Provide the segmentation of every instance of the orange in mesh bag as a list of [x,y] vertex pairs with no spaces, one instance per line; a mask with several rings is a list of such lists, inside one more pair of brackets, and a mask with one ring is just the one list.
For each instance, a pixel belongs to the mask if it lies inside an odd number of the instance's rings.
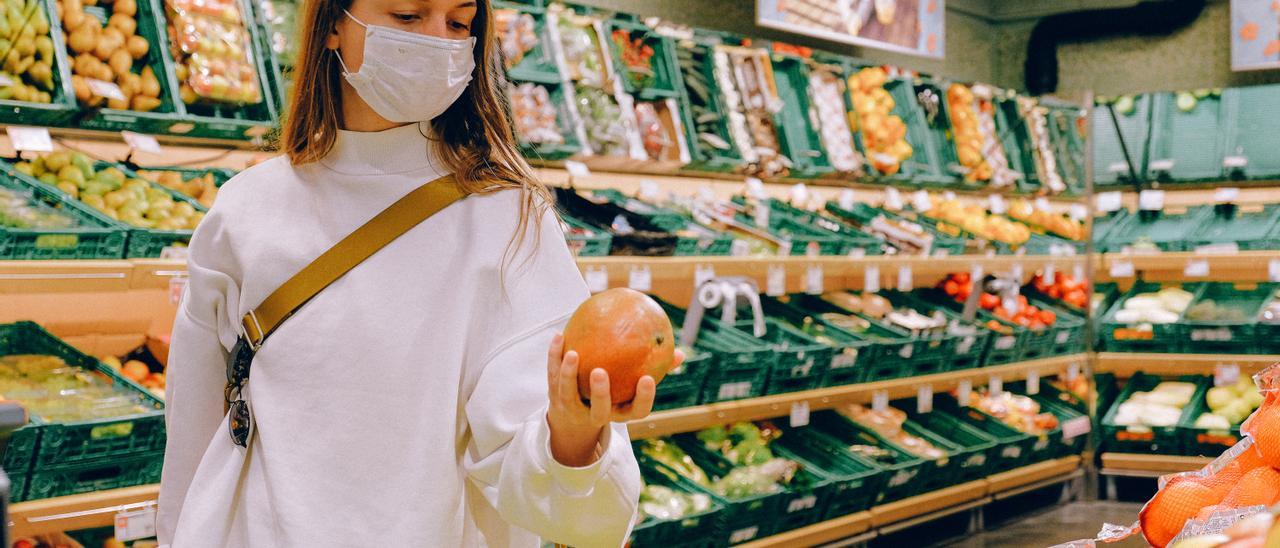
[[1243,508],[1258,505],[1272,505],[1280,495],[1280,473],[1271,467],[1258,467],[1242,476],[1238,483],[1234,486],[1222,502],[1223,506],[1230,508]]
[[1138,516],[1142,531],[1148,542],[1157,547],[1164,547],[1180,532],[1187,521],[1197,516],[1202,508],[1218,504],[1221,499],[1212,489],[1193,478],[1175,478],[1165,485],[1144,507]]

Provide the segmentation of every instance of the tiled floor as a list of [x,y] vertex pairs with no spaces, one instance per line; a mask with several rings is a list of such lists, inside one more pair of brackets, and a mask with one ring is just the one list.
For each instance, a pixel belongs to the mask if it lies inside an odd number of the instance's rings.
[[[1138,503],[1127,503],[1102,501],[1072,503],[995,527],[988,527],[987,531],[974,536],[944,544],[947,548],[997,548],[1047,547],[1072,540],[1092,537],[1096,534],[1104,522],[1126,524],[1134,522],[1142,505]],[[1105,545],[1109,548],[1125,548],[1148,546],[1139,536],[1120,543]]]

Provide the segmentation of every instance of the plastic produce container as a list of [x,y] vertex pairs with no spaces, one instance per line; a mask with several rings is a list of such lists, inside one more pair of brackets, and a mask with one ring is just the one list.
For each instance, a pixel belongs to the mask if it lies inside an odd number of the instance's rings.
[[1220,97],[1206,90],[1193,94],[1189,92],[1167,92],[1154,94],[1147,169],[1150,179],[1164,182],[1222,181],[1224,174],[1223,160],[1227,123],[1221,118],[1222,104]]
[[1250,207],[1246,209],[1233,204],[1219,204],[1212,207],[1212,212],[1192,235],[1192,241],[1189,247],[1194,249],[1223,247],[1241,250],[1257,250],[1280,249],[1280,243],[1275,234],[1280,225],[1280,206],[1270,205],[1262,208]]
[[[983,363],[987,365],[997,365],[1016,362],[1037,357],[1043,350],[1043,346],[1037,347],[1029,343],[1033,335],[1031,330],[998,318],[980,307],[975,310],[975,322],[989,332],[990,341],[987,347],[987,353]],[[922,288],[913,291],[912,295],[917,299],[948,310],[957,315],[963,314],[965,304],[957,302],[940,289],[934,288]],[[993,325],[1001,326],[999,330],[993,329]],[[1028,357],[1030,353],[1035,357]]]
[[[718,542],[724,535],[725,506],[712,499],[710,508],[703,512],[676,519],[666,519],[648,518],[636,525],[631,534],[630,545],[635,547],[718,548]],[[661,485],[686,494],[701,492],[687,480],[680,477],[671,477],[657,470],[653,465],[647,463],[640,465],[641,477],[646,484]]]
[[[833,216],[851,224],[867,232],[875,225],[877,218],[908,223],[919,228],[919,234],[926,234],[932,238],[932,242],[928,255],[958,255],[966,253],[966,241],[961,238],[939,231],[933,223],[910,220],[892,212],[862,203],[854,202],[849,210],[844,208],[834,201],[828,201],[824,209]],[[892,241],[888,243],[897,247]]]
[[816,113],[809,92],[809,71],[808,61],[797,56],[773,53],[771,57],[773,66],[774,80],[782,107],[775,115],[783,154],[793,161],[790,176],[802,178],[817,178],[835,171],[828,158],[815,122]]
[[827,507],[821,519],[827,520],[866,510],[873,505],[886,480],[886,473],[882,468],[845,450],[820,443],[811,443],[810,436],[793,434],[807,429],[795,429],[774,441],[772,447],[778,455],[801,463],[808,471],[827,480],[830,491]]
[[[1101,103],[1093,110],[1092,126],[1094,130],[1094,184],[1101,187],[1135,183],[1134,176],[1139,180],[1146,180],[1148,155],[1146,144],[1152,121],[1152,95],[1140,95],[1135,97],[1122,98],[1118,103],[1109,106]],[[1126,161],[1125,148],[1132,165]]]
[[1099,251],[1111,253],[1121,252],[1140,243],[1148,244],[1162,251],[1188,251],[1192,246],[1193,236],[1208,219],[1211,214],[1211,208],[1200,206],[1181,211],[1141,211],[1128,215],[1122,223],[1115,226],[1107,233],[1107,239],[1097,246]]
[[676,211],[629,197],[614,189],[600,189],[591,191],[593,197],[605,199],[614,205],[626,211],[629,218],[633,215],[643,218],[656,229],[674,233],[677,238],[675,256],[725,256],[731,253],[733,240],[732,236],[717,231],[699,223]]
[[911,359],[921,342],[911,339],[907,333],[901,330],[887,326],[857,313],[852,313],[845,309],[830,303],[816,296],[804,294],[788,295],[788,303],[810,314],[822,315],[828,313],[859,317],[869,322],[867,330],[863,333],[854,333],[877,343],[866,350],[868,354],[866,364],[869,369],[864,378],[867,382],[912,376],[914,371]]
[[[835,349],[817,341],[812,337],[785,322],[765,317],[766,332],[760,339],[772,347],[776,356],[766,387],[766,395],[808,390],[820,387],[832,360]],[[741,319],[733,325],[744,333],[751,334],[753,327],[753,319]]]
[[865,382],[870,369],[869,362],[874,356],[872,347],[876,343],[825,321],[818,315],[809,313],[797,307],[767,296],[762,298],[762,310],[772,319],[783,322],[809,335],[819,342],[832,348],[832,360],[821,381],[823,387],[840,386]]
[[700,404],[703,386],[715,363],[714,356],[708,352],[696,350],[689,352],[679,371],[669,372],[657,386],[653,408],[654,411],[694,406]]
[[956,448],[951,458],[952,464],[955,468],[954,483],[964,483],[986,477],[995,472],[993,466],[999,456],[1000,448],[995,437],[944,412],[917,413],[915,399],[895,401],[894,406],[907,412],[909,422],[922,433],[927,432],[932,434],[931,441],[943,441]]
[[17,214],[16,210],[6,212],[8,206],[0,205],[0,259],[9,260],[116,259],[122,257],[127,237],[126,232],[99,219],[88,207],[78,201],[65,198],[62,193],[42,185],[33,185],[24,180],[0,174],[0,204],[10,199],[26,205],[12,204],[16,208],[26,208],[43,216],[51,216],[63,219],[70,225],[62,228],[37,228],[28,226],[15,217],[5,218]]
[[1195,410],[1196,399],[1203,399],[1204,386],[1200,386],[1200,379],[1195,376],[1186,376],[1176,380],[1197,384],[1197,391],[1191,395],[1191,403],[1186,405],[1176,423],[1166,426],[1122,425],[1116,422],[1119,406],[1130,399],[1135,392],[1152,390],[1163,381],[1160,377],[1137,372],[1129,380],[1125,386],[1116,397],[1113,404],[1106,412],[1101,420],[1102,432],[1100,437],[1102,450],[1116,452],[1161,454],[1174,455],[1183,454],[1185,447],[1182,426],[1188,424],[1188,419]]
[[1252,353],[1256,348],[1258,319],[1263,307],[1271,301],[1278,285],[1270,283],[1249,283],[1207,282],[1177,324],[1175,334],[1184,344],[1184,351],[1195,353]]
[[[883,254],[884,243],[882,239],[867,233],[852,225],[840,219],[817,214],[797,208],[780,200],[772,198],[767,198],[771,211],[787,216],[797,221],[836,235],[846,242],[848,253],[852,254],[875,255]],[[743,201],[741,197],[735,197],[734,202],[739,204]]]
[[714,75],[714,46],[706,40],[684,39],[676,41],[674,74],[679,74],[678,81],[682,84],[679,88],[684,126],[692,158],[689,169],[726,172],[737,171],[743,167],[743,160],[729,131],[727,109]]
[[38,468],[25,479],[25,492],[19,496],[15,490],[12,494],[12,502],[18,502],[101,491],[143,485],[156,484],[160,482],[164,456],[162,451],[134,456],[123,456],[105,460]]
[[[815,443],[829,443],[832,447],[871,462],[886,470],[886,483],[878,503],[885,503],[945,487],[953,483],[958,470],[953,467],[950,458],[954,446],[947,442],[933,438],[931,433],[926,433],[917,425],[909,421],[904,422],[903,429],[908,433],[942,445],[937,447],[949,456],[937,460],[925,459],[910,452],[866,426],[834,411],[824,411],[813,415],[810,429],[816,429],[819,439]],[[889,452],[892,464],[875,461],[865,456],[855,454],[848,448],[855,445],[866,445],[881,448]]]
[[[38,0],[36,9],[48,22],[47,36],[53,43],[51,90],[41,90],[50,94],[51,101],[47,103],[17,100],[10,97],[0,100],[0,123],[8,124],[42,126],[54,127],[64,125],[79,112],[71,82],[70,59],[65,53],[67,47],[63,38],[63,28],[55,0]],[[12,31],[16,36],[21,29],[12,27]]]
[[961,407],[955,399],[949,396],[935,397],[935,411],[921,415],[912,415],[912,419],[920,421],[926,428],[936,431],[949,420],[935,418],[939,415],[949,415],[949,418],[968,425],[986,434],[996,441],[995,456],[989,463],[991,473],[1010,470],[1031,463],[1034,447],[1041,442],[1037,438],[1013,428],[994,418],[972,407]]
[[1183,329],[1176,325],[1185,318],[1185,312],[1179,313],[1176,321],[1169,323],[1152,323],[1150,330],[1141,328],[1146,322],[1128,323],[1117,320],[1117,313],[1122,310],[1129,299],[1142,293],[1156,292],[1167,287],[1180,287],[1192,294],[1192,303],[1196,300],[1202,288],[1199,284],[1188,284],[1184,286],[1174,283],[1163,284],[1143,281],[1134,282],[1130,290],[1114,302],[1099,322],[1101,336],[1108,351],[1153,352],[1180,352],[1186,346],[1181,338]]
[[1226,175],[1232,179],[1268,180],[1280,177],[1280,159],[1273,153],[1280,145],[1280,139],[1273,130],[1280,124],[1280,85],[1265,85],[1228,88],[1222,92],[1222,119],[1227,122],[1227,131],[1223,162],[1225,167],[1228,158],[1235,157],[1234,165],[1226,168]]
[[[778,357],[769,345],[751,336],[708,316],[704,316],[696,340],[692,343],[693,349],[710,352],[716,358],[703,386],[702,403],[710,403],[763,396],[769,374],[773,369]],[[656,298],[679,332],[685,321],[686,311]],[[689,341],[680,340],[679,343],[689,346]]]

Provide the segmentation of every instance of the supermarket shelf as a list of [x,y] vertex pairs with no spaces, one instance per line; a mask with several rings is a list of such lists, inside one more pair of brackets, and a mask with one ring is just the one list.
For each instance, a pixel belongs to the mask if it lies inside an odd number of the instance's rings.
[[1119,378],[1128,378],[1138,371],[1156,375],[1212,374],[1215,366],[1219,364],[1235,364],[1239,366],[1241,375],[1250,375],[1273,363],[1280,362],[1280,355],[1208,354],[1125,353],[1116,352],[1096,353],[1095,372],[1107,372],[1116,374]]
[[[1257,180],[1259,181],[1216,181],[1200,183],[1187,183],[1167,184],[1159,189],[1165,192],[1164,207],[1183,207],[1216,203],[1215,192],[1218,187],[1240,188],[1236,203],[1241,205],[1277,203],[1276,187],[1280,187],[1280,181]],[[1138,201],[1138,193],[1132,190],[1123,190],[1119,188],[1099,188],[1095,192],[1122,191],[1122,204],[1131,209],[1136,209]]]
[[1154,280],[1196,280],[1186,275],[1187,265],[1193,261],[1205,261],[1208,265],[1208,273],[1201,279],[1223,281],[1267,281],[1269,274],[1269,263],[1273,260],[1280,260],[1280,251],[1272,250],[1242,251],[1226,254],[1203,254],[1191,252],[1162,252],[1142,254],[1103,254],[1100,259],[1094,261],[1096,280],[1113,280],[1111,273],[1113,265],[1126,262],[1132,264],[1135,275]]
[[628,423],[631,439],[640,439],[698,430],[712,425],[773,418],[789,414],[792,405],[807,402],[811,410],[829,409],[848,402],[869,402],[875,391],[885,390],[890,398],[900,398],[914,395],[919,386],[930,385],[937,394],[955,387],[963,380],[984,383],[993,376],[998,376],[1005,382],[1024,379],[1032,370],[1043,376],[1058,374],[1071,363],[1081,363],[1087,359],[1085,353],[1011,364],[859,384],[826,388],[676,409],[654,413],[645,419]]
[[10,533],[11,539],[41,534],[89,528],[112,526],[116,512],[140,509],[155,503],[159,493],[159,484],[101,491],[13,504],[9,507]]
[[1072,480],[1081,475],[1081,457],[1069,456],[1024,467],[872,508],[868,511],[831,520],[757,540],[742,546],[753,548],[803,546],[813,546],[863,534],[873,538],[878,533],[886,534],[952,514],[969,510],[1022,492]]
[[1198,457],[1151,454],[1140,454],[1107,452],[1101,454],[1102,466],[1098,473],[1105,476],[1150,477],[1158,477],[1166,474],[1191,471],[1199,469],[1208,464],[1213,459],[1209,457]]

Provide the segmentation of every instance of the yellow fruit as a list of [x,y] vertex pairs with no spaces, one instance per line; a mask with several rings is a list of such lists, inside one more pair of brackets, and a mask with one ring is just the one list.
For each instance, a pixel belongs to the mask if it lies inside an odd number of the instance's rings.
[[119,13],[111,15],[108,21],[108,27],[117,29],[126,37],[132,37],[136,31],[136,20],[131,16]]
[[149,49],[149,42],[141,36],[134,35],[127,38],[126,43],[126,48],[134,59],[141,59],[146,55]]
[[132,102],[133,110],[145,112],[154,110],[161,105],[161,100],[154,97],[148,97],[144,95],[138,95],[133,97]]
[[136,16],[137,8],[136,0],[116,0],[113,5],[113,13],[127,15],[131,17]]
[[74,198],[77,198],[79,194],[79,190],[75,183],[67,181],[62,181],[56,185],[58,189],[69,195]]
[[133,63],[133,59],[128,51],[124,49],[116,49],[110,56],[108,63],[115,75],[119,77],[129,74]]

